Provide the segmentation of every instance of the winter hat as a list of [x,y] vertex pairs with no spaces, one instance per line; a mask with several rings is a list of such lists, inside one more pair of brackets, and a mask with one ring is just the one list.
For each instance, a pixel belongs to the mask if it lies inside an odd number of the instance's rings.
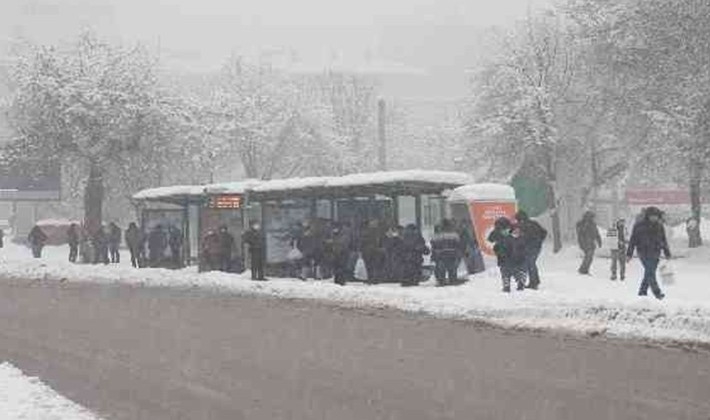
[[494,225],[496,229],[508,229],[512,228],[513,225],[511,221],[506,217],[500,217],[495,221]]
[[652,216],[656,216],[660,218],[663,216],[663,213],[659,208],[652,206],[645,209],[645,216],[646,218],[650,218]]

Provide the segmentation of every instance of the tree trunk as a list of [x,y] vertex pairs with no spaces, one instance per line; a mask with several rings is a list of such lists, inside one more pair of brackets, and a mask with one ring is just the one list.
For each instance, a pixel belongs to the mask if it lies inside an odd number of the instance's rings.
[[90,164],[89,174],[84,193],[84,220],[85,230],[88,235],[93,235],[101,227],[102,221],[102,209],[104,197],[103,175],[103,171],[97,162],[93,161]]
[[690,178],[689,189],[691,205],[691,214],[696,223],[693,227],[688,229],[689,247],[694,248],[700,247],[702,244],[702,238],[700,229],[702,208],[701,197],[701,175],[703,171],[703,163],[697,158],[692,158],[690,164]]
[[558,253],[562,249],[562,245],[561,224],[557,199],[556,192],[553,184],[548,184],[548,190],[547,194],[548,200],[548,208],[551,218],[553,241],[553,252]]

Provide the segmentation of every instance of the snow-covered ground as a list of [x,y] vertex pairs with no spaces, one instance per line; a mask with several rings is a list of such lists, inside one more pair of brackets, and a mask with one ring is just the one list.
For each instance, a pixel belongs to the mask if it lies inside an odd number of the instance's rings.
[[26,376],[19,369],[8,363],[1,363],[0,368],[0,418],[7,420],[97,420],[100,419],[82,407],[60,395],[36,378]]
[[254,294],[288,298],[323,299],[345,306],[386,307],[450,318],[482,320],[506,327],[520,328],[565,329],[589,334],[640,338],[667,341],[710,342],[710,247],[691,251],[675,243],[673,253],[682,257],[672,261],[676,276],[675,285],[662,285],[668,297],[660,302],[650,296],[643,298],[637,296],[641,269],[637,259],[630,264],[626,282],[612,282],[609,278],[609,259],[597,258],[592,268],[593,276],[581,276],[575,272],[581,259],[578,250],[570,248],[557,255],[547,253],[541,258],[542,290],[503,294],[496,268],[472,277],[467,284],[458,287],[436,288],[432,280],[416,288],[403,288],[392,284],[371,286],[355,283],[340,287],[329,281],[301,281],[289,279],[277,279],[266,282],[253,282],[244,276],[220,273],[199,273],[193,268],[177,271],[158,269],[133,269],[126,263],[116,266],[72,265],[66,261],[67,247],[46,248],[43,260],[31,260],[29,249],[12,244],[0,251],[0,276],[51,281],[122,283],[138,286],[200,287],[241,294]]

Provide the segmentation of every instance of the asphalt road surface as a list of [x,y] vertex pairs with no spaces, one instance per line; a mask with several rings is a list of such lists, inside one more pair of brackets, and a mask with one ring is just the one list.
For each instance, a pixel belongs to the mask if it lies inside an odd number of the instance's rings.
[[0,360],[9,361],[30,375],[37,376],[63,395],[109,419],[191,419],[326,419],[331,420],[416,419],[544,419],[636,419],[651,420],[710,419],[710,354],[666,349],[619,341],[574,338],[551,334],[500,331],[466,323],[431,319],[387,311],[340,309],[320,303],[231,296],[192,291],[73,284],[57,285],[0,280]]

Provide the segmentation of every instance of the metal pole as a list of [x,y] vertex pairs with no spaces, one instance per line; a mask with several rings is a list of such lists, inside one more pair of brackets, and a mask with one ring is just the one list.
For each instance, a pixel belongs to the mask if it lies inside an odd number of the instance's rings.
[[378,129],[379,151],[378,157],[379,167],[380,170],[383,171],[387,170],[387,151],[385,123],[386,113],[386,105],[384,99],[379,99],[378,104]]

